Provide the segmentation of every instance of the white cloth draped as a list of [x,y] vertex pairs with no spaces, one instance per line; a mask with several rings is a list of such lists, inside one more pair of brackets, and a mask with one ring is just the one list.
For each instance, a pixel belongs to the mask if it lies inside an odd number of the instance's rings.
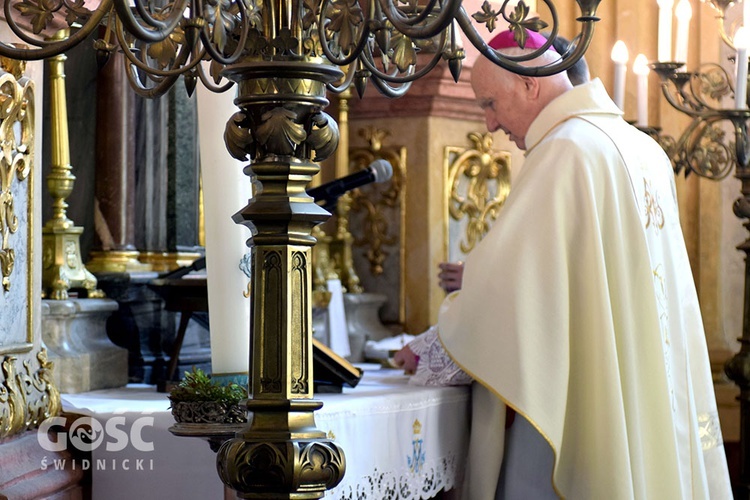
[[[439,336],[446,349],[460,367],[528,420],[549,444],[554,454],[553,489],[562,497],[577,499],[731,498],[731,494],[700,311],[679,221],[671,165],[657,143],[624,122],[598,79],[558,96],[533,122],[525,140],[529,147],[525,164],[495,225],[467,259],[462,290],[447,297],[439,316]],[[472,500],[490,498],[487,485],[499,477],[495,469],[473,479]],[[472,446],[470,463],[495,460],[502,449]],[[500,422],[484,422],[485,428],[473,427],[472,434],[493,435],[504,431]]]

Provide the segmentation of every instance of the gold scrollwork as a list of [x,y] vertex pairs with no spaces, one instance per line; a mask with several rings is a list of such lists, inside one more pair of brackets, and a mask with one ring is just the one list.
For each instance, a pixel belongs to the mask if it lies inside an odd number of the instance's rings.
[[[447,169],[446,195],[450,217],[457,221],[468,218],[464,238],[460,243],[461,252],[469,253],[487,232],[496,218],[510,191],[510,153],[493,151],[493,139],[491,134],[470,133],[468,137],[474,145],[473,149],[446,148],[445,154]],[[490,194],[492,185],[494,185],[494,194]]]
[[385,159],[393,166],[393,175],[390,181],[368,187],[367,192],[356,190],[352,192],[351,212],[363,214],[363,228],[360,236],[354,240],[354,246],[367,246],[366,257],[370,265],[370,271],[373,276],[378,276],[384,273],[383,265],[389,254],[387,247],[398,244],[399,240],[403,241],[402,235],[394,231],[390,222],[397,219],[400,211],[401,233],[404,229],[403,210],[406,182],[405,148],[382,148],[383,141],[390,134],[386,130],[369,127],[359,131],[359,135],[369,141],[370,147],[366,149],[354,149],[349,153],[353,171],[364,169],[376,159]]
[[16,434],[22,431],[39,426],[43,420],[51,416],[57,415],[61,409],[60,394],[54,384],[52,371],[54,366],[47,358],[46,349],[41,349],[37,355],[38,367],[35,371],[30,360],[25,360],[22,364],[23,369],[19,369],[17,356],[5,356],[0,366],[2,377],[0,381],[0,438]]
[[[27,77],[20,77],[21,67],[3,58],[2,63],[3,69],[0,73],[0,146],[2,150],[0,157],[0,271],[2,277],[2,286],[5,291],[9,291],[11,284],[11,276],[15,262],[15,251],[10,245],[10,235],[16,232],[19,226],[19,221],[14,209],[14,177],[19,182],[23,182],[30,175],[32,160],[34,107],[33,84]],[[17,134],[17,124],[20,124],[20,134]],[[19,73],[19,79],[12,73]]]
[[644,189],[645,195],[644,195],[646,206],[645,208],[647,219],[645,226],[647,228],[651,225],[652,221],[654,227],[659,229],[663,228],[665,221],[663,211],[659,204],[658,193],[653,191],[649,182],[644,178]]

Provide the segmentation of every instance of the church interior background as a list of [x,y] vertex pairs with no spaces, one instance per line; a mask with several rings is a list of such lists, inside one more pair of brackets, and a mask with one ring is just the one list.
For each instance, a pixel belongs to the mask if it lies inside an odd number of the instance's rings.
[[[230,310],[244,309],[242,324],[249,325],[250,278],[239,269],[249,231],[230,220],[250,196],[250,182],[223,147],[224,124],[232,112],[231,98],[201,108],[202,89],[189,95],[182,81],[158,100],[137,97],[129,88],[121,53],[100,68],[93,43],[81,43],[64,56],[20,65],[4,58],[0,80],[0,105],[16,111],[1,109],[0,140],[16,137],[33,149],[33,162],[24,170],[3,162],[0,201],[10,200],[17,224],[0,222],[3,289],[0,304],[0,498],[84,498],[91,493],[91,470],[39,468],[40,459],[54,454],[39,447],[36,426],[61,411],[60,394],[80,394],[137,383],[156,386],[194,366],[211,371],[211,335],[206,312],[194,306],[193,290],[171,288],[163,277],[207,255],[209,272],[192,271],[211,294],[211,237],[216,245],[214,262],[224,261],[226,275],[215,283],[233,289],[223,301]],[[361,188],[339,202],[335,217],[313,232],[319,243],[314,251],[313,296],[315,332],[325,332],[337,294],[327,286],[340,279],[353,361],[364,361],[364,341],[405,333],[417,335],[435,322],[444,293],[437,284],[437,264],[463,258],[491,224],[523,163],[523,154],[502,133],[486,134],[483,114],[474,101],[469,83],[476,50],[469,43],[458,84],[444,60],[400,99],[387,99],[370,85],[361,99],[355,91],[333,96],[327,112],[340,122],[340,150],[324,162],[312,185],[318,185],[366,168],[375,160],[386,159],[394,168],[390,181]],[[701,305],[725,440],[734,480],[739,472],[740,409],[737,386],[724,374],[724,366],[740,348],[745,287],[744,254],[735,248],[748,237],[732,206],[741,193],[741,181],[730,174],[719,182],[683,171],[676,174],[681,220]],[[611,50],[622,39],[629,51],[623,101],[625,118],[677,139],[692,121],[663,98],[659,76],[651,71],[644,94],[631,67],[637,53],[656,61],[660,4],[655,0],[603,0],[597,11],[600,20],[586,56],[592,77],[601,78],[611,95],[618,84]],[[721,39],[717,11],[708,1],[684,0],[692,9],[687,38],[687,69],[714,62],[734,74],[733,51]],[[575,35],[579,7],[571,0],[556,2],[563,36]],[[743,3],[726,8],[726,27],[741,24]],[[66,448],[53,453],[73,463],[79,450]],[[247,361],[247,349],[232,348],[226,356]],[[481,1],[463,2],[468,12],[479,11]],[[15,39],[3,23],[0,32],[3,41]],[[204,467],[215,476],[215,464],[208,459]],[[242,372],[231,363],[222,373]],[[731,94],[726,94],[724,107],[732,107]],[[69,269],[65,284],[60,268]],[[219,217],[227,224],[211,227]]]

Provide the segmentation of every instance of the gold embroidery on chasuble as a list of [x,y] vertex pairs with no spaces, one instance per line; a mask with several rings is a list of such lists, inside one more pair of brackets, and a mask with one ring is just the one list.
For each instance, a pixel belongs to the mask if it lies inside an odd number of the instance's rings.
[[676,410],[676,397],[674,391],[674,387],[672,374],[671,351],[669,332],[669,324],[668,301],[662,264],[658,264],[656,268],[652,270],[656,295],[657,308],[659,316],[659,322],[664,354],[666,375],[668,380],[671,406],[674,413]]
[[658,193],[653,192],[650,183],[644,177],[644,194],[646,215],[647,219],[645,227],[648,228],[653,223],[655,228],[662,229],[665,222],[664,215],[659,203]]

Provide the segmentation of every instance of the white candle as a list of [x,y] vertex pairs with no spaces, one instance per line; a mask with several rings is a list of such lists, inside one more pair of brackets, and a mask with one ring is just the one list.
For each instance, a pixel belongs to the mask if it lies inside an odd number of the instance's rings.
[[659,11],[658,26],[658,60],[661,62],[671,62],[672,25],[672,17],[674,0],[658,0]]
[[690,22],[692,15],[692,8],[689,0],[680,0],[677,5],[675,11],[675,15],[677,19],[677,31],[675,47],[675,62],[688,63],[688,38]]
[[633,65],[633,71],[637,76],[637,125],[643,127],[648,127],[648,75],[649,71],[647,57],[643,54],[638,54]]
[[748,61],[748,45],[750,45],[750,34],[746,28],[742,25],[737,31],[734,38],[734,45],[736,49],[736,69],[735,92],[735,109],[745,109],[747,105]]
[[629,57],[628,49],[623,41],[618,40],[613,47],[611,54],[611,58],[614,63],[614,67],[615,71],[614,76],[614,102],[620,109],[624,111],[624,104],[625,86],[627,67],[626,65],[628,61]]
[[207,271],[212,371],[214,375],[247,374],[249,364],[250,300],[242,296],[247,287],[248,279],[239,268],[239,262],[249,249],[244,242],[251,236],[247,229],[233,222],[232,215],[245,206],[251,195],[250,179],[242,173],[243,163],[232,158],[226,149],[223,137],[226,122],[238,109],[233,103],[236,91],[233,89],[222,94],[214,94],[199,84],[197,89],[201,168],[204,196]]

